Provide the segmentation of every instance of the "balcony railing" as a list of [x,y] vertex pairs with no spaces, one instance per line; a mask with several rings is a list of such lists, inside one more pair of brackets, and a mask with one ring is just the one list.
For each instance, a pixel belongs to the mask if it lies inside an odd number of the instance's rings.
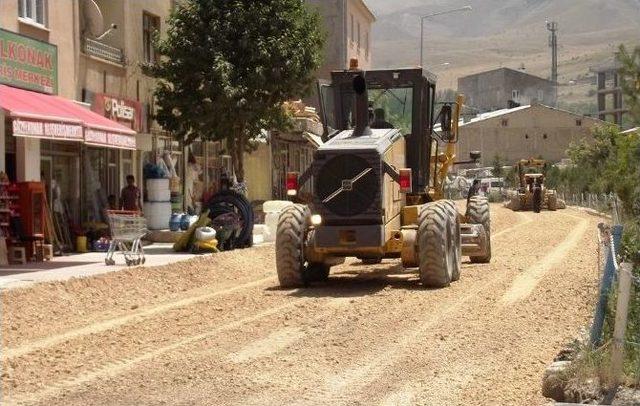
[[111,62],[121,65],[124,65],[124,53],[122,49],[111,46],[95,40],[88,38],[84,38],[84,52],[88,55],[92,56]]

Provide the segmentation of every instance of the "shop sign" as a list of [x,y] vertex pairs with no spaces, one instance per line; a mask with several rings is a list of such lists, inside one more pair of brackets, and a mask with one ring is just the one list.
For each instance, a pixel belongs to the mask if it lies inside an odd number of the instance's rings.
[[103,94],[95,94],[92,106],[93,111],[110,119],[126,126],[138,132],[143,132],[142,111],[142,104],[136,101],[114,97]]
[[136,149],[136,140],[134,135],[129,135],[109,132],[87,128],[85,132],[85,142],[89,144],[98,145],[116,148],[127,149]]
[[51,44],[26,37],[0,28],[0,83],[50,94],[57,94],[58,90],[57,65],[57,47]]
[[18,136],[44,138],[60,140],[83,140],[83,129],[82,125],[56,122],[35,121],[19,119],[13,119],[13,135]]

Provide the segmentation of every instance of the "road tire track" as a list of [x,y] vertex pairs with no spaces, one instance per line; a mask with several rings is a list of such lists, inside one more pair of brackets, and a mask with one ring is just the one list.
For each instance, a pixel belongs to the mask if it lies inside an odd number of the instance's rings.
[[124,325],[138,322],[178,308],[188,307],[215,297],[232,294],[244,290],[263,285],[267,282],[271,282],[275,281],[275,277],[269,277],[240,285],[196,296],[181,299],[176,301],[164,303],[129,314],[97,322],[59,334],[49,336],[45,338],[32,341],[17,347],[3,349],[2,361],[25,355],[29,353],[49,347],[80,337],[98,333],[114,329]]

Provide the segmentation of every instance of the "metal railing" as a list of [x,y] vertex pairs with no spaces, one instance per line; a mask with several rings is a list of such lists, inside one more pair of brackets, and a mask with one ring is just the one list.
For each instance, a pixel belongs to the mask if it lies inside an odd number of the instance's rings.
[[558,197],[566,202],[566,204],[570,206],[577,206],[592,209],[616,218],[614,222],[615,224],[619,218],[621,204],[618,198],[615,194],[604,194],[582,193],[566,193],[558,190]]
[[84,38],[84,44],[83,48],[85,53],[88,55],[95,57],[114,63],[121,65],[124,65],[125,61],[124,54],[123,50],[103,43],[89,38]]
[[[614,379],[619,382],[623,374],[625,363],[631,367],[630,378],[635,379],[635,386],[640,386],[640,331],[636,325],[637,321],[632,321],[632,327],[636,329],[636,337],[629,337],[627,330],[628,314],[633,311],[634,301],[633,291],[640,292],[640,276],[634,273],[633,265],[629,263],[619,263],[618,251],[621,246],[621,240],[623,228],[619,221],[616,199],[614,204],[615,210],[612,210],[613,225],[609,226],[602,223],[599,225],[598,242],[598,266],[601,276],[598,299],[590,334],[590,344],[593,349],[611,346],[611,365]],[[615,319],[614,328],[611,339],[603,344],[603,335],[606,318]],[[615,294],[617,301],[615,308],[610,307],[610,298]],[[635,306],[639,305],[636,298]],[[612,313],[609,318],[606,313]],[[631,366],[631,361],[636,364]]]

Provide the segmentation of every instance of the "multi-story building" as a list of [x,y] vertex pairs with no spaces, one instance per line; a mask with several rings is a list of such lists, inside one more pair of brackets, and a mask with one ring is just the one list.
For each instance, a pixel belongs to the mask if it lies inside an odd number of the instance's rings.
[[358,59],[360,68],[369,70],[372,66],[372,52],[371,48],[372,34],[372,26],[377,19],[364,0],[306,0],[308,4],[317,8],[323,18],[324,28],[327,35],[324,54],[325,60],[317,75],[320,79],[329,79],[331,70],[348,69],[351,59]]
[[466,96],[466,105],[473,108],[477,112],[482,113],[536,103],[555,106],[557,98],[556,86],[552,81],[532,75],[522,71],[504,67],[467,76],[458,79],[458,91]]
[[[127,175],[132,174],[142,183],[142,168],[144,160],[154,149],[169,149],[182,154],[181,146],[163,134],[160,128],[150,119],[153,108],[153,80],[141,72],[140,63],[153,61],[156,57],[152,43],[153,31],[162,31],[174,1],[170,0],[16,0],[0,2],[0,73],[0,87],[4,96],[0,104],[0,168],[14,181],[44,181],[48,186],[55,185],[60,195],[58,208],[63,207],[74,224],[101,216],[95,208],[104,206],[109,195],[118,196]],[[28,118],[44,126],[44,131],[30,133],[27,127],[18,125]],[[50,199],[54,201],[53,188],[49,187]],[[24,105],[17,106],[17,101],[26,101]],[[54,123],[67,125],[52,127]]]
[[597,84],[597,94],[596,92],[597,102],[598,118],[604,121],[612,122],[622,127],[624,124],[624,118],[628,111],[624,105],[623,93],[620,81],[621,79],[618,72],[621,66],[616,57],[612,57],[603,63],[597,66],[592,67],[590,71],[596,74]]

